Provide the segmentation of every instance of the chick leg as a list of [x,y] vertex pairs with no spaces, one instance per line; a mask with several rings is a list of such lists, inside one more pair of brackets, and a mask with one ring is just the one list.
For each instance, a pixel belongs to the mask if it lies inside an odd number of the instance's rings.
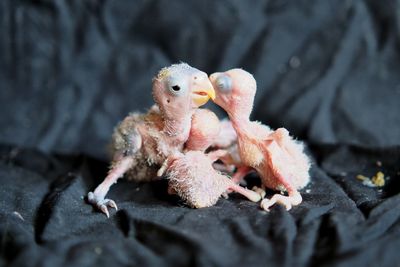
[[[245,186],[246,185],[246,181],[244,179],[245,176],[252,171],[252,169],[248,167],[244,166],[240,166],[242,167],[238,167],[238,168],[230,180],[236,185],[241,184]],[[229,188],[226,193],[228,194],[232,192],[231,188],[230,190]],[[255,189],[254,191],[256,191]],[[257,193],[259,193],[258,191]]]
[[222,158],[226,156],[227,156],[228,152],[227,151],[222,149],[217,149],[219,150],[215,150],[208,153],[207,155],[211,160],[213,162],[217,161],[217,160]]
[[[298,205],[302,202],[302,198],[296,187],[293,182],[297,179],[285,170],[288,166],[295,163],[293,156],[290,150],[288,150],[288,146],[290,146],[292,141],[289,137],[288,133],[286,129],[280,128],[270,135],[273,139],[267,147],[268,156],[270,157],[270,165],[268,165],[278,183],[282,185],[284,189],[288,192],[288,196],[277,194],[273,195],[271,199],[265,199],[261,201],[261,208],[268,211],[270,207],[276,203],[284,205],[287,210],[289,210],[294,206]],[[284,162],[286,166],[282,163]]]
[[231,179],[234,183],[238,184],[242,182],[245,176],[252,171],[252,168],[250,168],[246,166],[241,166],[243,167],[238,167],[237,171],[235,173],[232,177]]
[[116,204],[113,200],[109,199],[105,199],[105,197],[108,192],[110,188],[132,165],[133,159],[129,157],[125,157],[118,161],[116,163],[112,168],[104,180],[94,191],[88,193],[88,202],[96,207],[102,211],[109,219],[109,214],[107,206],[113,208],[118,209]]
[[259,202],[257,201],[261,200],[261,195],[256,192],[255,192],[251,190],[246,189],[236,184],[233,184],[229,186],[228,190],[231,191],[236,192],[243,195],[244,196],[250,200],[254,202]]
[[265,187],[264,189],[262,185],[262,187],[253,186],[252,191],[254,191],[261,195],[262,198],[264,198],[266,194]]
[[221,172],[227,173],[230,174],[234,172],[235,170],[235,166],[231,165],[226,165],[222,163],[213,163],[213,168],[218,171]]

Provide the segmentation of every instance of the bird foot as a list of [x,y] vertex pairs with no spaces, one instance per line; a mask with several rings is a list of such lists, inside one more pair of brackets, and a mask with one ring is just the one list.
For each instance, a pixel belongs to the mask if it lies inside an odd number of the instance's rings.
[[263,199],[260,204],[261,208],[269,212],[269,208],[275,204],[281,204],[285,206],[286,210],[290,210],[292,207],[297,205],[301,203],[302,199],[301,195],[297,192],[295,194],[287,196],[282,195],[278,194],[273,195],[271,199]]
[[259,194],[260,194],[261,198],[263,199],[265,197],[266,193],[264,189],[256,186],[253,186],[252,190]]
[[101,211],[109,218],[109,212],[107,207],[113,208],[117,210],[118,210],[118,208],[115,202],[116,201],[114,201],[110,199],[104,199],[103,197],[99,197],[94,194],[96,193],[90,192],[89,191],[87,198],[88,198],[88,202],[93,205]]

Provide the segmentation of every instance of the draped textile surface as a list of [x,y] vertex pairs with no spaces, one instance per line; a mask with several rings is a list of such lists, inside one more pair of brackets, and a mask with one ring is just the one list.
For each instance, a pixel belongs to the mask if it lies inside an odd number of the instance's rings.
[[[4,0],[0,7],[0,265],[21,266],[295,266],[398,266],[400,239],[400,1],[81,1],[33,1]],[[281,206],[275,206],[270,213],[259,210],[259,204],[250,202],[237,195],[221,200],[213,207],[197,210],[188,208],[176,197],[167,195],[165,181],[143,184],[121,181],[112,188],[108,196],[117,202],[120,211],[112,211],[110,220],[85,203],[84,196],[106,176],[108,164],[107,147],[114,126],[130,111],[144,111],[152,105],[151,78],[162,67],[182,60],[208,73],[241,67],[253,73],[259,85],[252,117],[275,128],[283,126],[307,144],[307,152],[313,160],[311,182],[302,192],[304,203],[288,212]],[[386,183],[382,188],[368,187],[355,177],[360,174],[371,177],[379,171],[384,174]],[[209,103],[209,107],[224,117],[222,110]],[[257,183],[257,176],[248,177],[249,184]]]

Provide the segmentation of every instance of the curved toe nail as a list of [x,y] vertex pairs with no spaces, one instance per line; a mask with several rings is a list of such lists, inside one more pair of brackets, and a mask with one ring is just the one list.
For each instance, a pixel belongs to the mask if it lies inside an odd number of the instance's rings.
[[286,210],[289,211],[292,207],[292,205],[285,205]]
[[264,210],[269,212],[270,210],[269,209],[271,205],[265,202],[269,202],[267,201],[262,201],[260,205],[260,207]]
[[110,207],[116,209],[114,210],[118,210],[118,208],[115,202],[116,201],[110,200],[109,200],[108,204]]
[[105,205],[101,205],[100,208],[100,209],[107,217],[108,219],[109,217],[109,213],[107,207]]

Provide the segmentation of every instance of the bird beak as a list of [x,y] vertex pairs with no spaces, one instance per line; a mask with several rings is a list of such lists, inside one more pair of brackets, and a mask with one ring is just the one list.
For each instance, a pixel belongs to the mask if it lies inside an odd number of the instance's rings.
[[207,103],[210,98],[213,100],[215,99],[216,95],[215,96],[215,91],[209,79],[204,79],[203,81],[198,83],[194,85],[195,88],[193,89],[192,96],[193,101],[196,106],[199,107]]

